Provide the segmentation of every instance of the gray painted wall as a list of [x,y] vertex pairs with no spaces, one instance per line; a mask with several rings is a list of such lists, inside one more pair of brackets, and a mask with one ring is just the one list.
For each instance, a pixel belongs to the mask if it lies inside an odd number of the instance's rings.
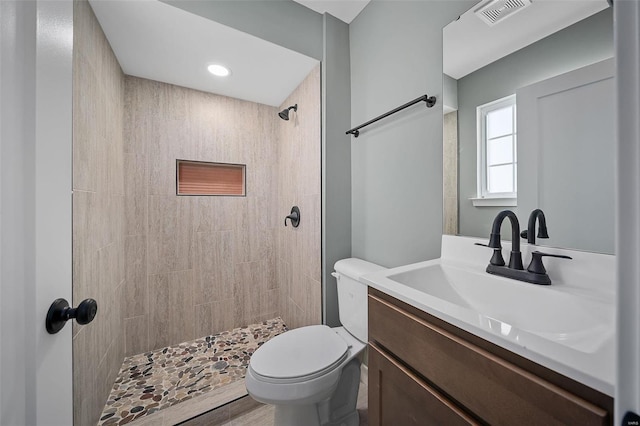
[[323,20],[322,15],[291,0],[274,0],[270,1],[256,0],[217,0],[213,1],[191,0],[160,0],[166,3],[192,13],[212,20],[306,55],[321,60],[323,53]]
[[[539,41],[504,58],[480,69],[458,80],[458,117],[459,139],[459,231],[461,235],[480,237],[488,237],[494,217],[503,207],[474,207],[469,199],[476,196],[477,143],[476,138],[476,106],[516,93],[516,89],[583,66],[594,63],[613,56],[613,32],[612,9],[609,8],[566,29]],[[520,221],[526,223],[528,212],[519,214]],[[507,226],[502,232],[506,237],[511,232]],[[517,208],[511,208],[517,213]]]
[[322,261],[323,269],[323,297],[325,301],[323,308],[323,318],[325,323],[331,326],[339,326],[336,286],[336,280],[330,274],[336,261],[351,256],[351,154],[349,138],[344,132],[350,124],[351,113],[350,108],[349,29],[347,24],[325,13],[324,20],[325,46],[322,62],[322,91],[323,107],[322,112],[323,122],[322,149],[323,166],[322,201],[324,211],[322,227],[323,237]]
[[443,73],[443,104],[445,108],[449,108],[451,113],[451,110],[458,110],[458,105],[457,80]]
[[473,5],[476,1],[372,1],[350,25],[351,75],[351,124],[355,126],[423,94],[436,95],[438,102],[434,108],[426,109],[422,103],[365,129],[358,138],[351,137],[352,191],[352,252],[354,256],[389,267],[440,257],[442,225],[442,28]]

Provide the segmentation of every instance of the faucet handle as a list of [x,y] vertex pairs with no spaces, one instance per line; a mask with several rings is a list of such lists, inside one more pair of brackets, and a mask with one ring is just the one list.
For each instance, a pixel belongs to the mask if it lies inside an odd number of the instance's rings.
[[490,260],[490,264],[496,266],[505,266],[505,262],[502,256],[502,252],[501,248],[495,248],[491,247],[487,244],[478,243],[474,243],[474,245],[476,245],[491,248],[494,250],[492,256]]
[[547,257],[551,257],[567,259],[572,259],[570,256],[550,254],[538,251],[532,251],[532,258],[527,270],[532,273],[539,274],[546,274],[546,270],[542,262],[542,257],[546,256]]

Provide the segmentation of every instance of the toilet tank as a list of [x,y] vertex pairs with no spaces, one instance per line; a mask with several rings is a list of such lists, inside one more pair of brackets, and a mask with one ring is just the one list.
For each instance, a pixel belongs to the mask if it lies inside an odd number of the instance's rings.
[[351,334],[359,340],[366,343],[368,339],[367,285],[358,281],[360,277],[367,274],[386,269],[379,265],[356,258],[350,258],[337,261],[334,266],[335,271],[333,275],[336,277],[337,283],[338,307],[340,320],[344,328]]

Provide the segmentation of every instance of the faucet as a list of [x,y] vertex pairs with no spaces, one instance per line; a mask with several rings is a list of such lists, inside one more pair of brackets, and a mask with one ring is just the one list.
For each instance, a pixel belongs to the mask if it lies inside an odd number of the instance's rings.
[[528,229],[521,232],[520,236],[527,239],[528,244],[535,245],[535,225],[537,219],[539,223],[538,232],[537,238],[549,238],[547,230],[546,222],[544,212],[540,209],[536,209],[531,212],[529,217],[528,224]]
[[[520,250],[520,243],[519,239],[520,235],[520,228],[517,216],[510,210],[505,210],[498,213],[498,214],[494,220],[488,246],[489,247],[494,249],[493,261],[496,256],[496,251],[500,252],[500,259],[501,257],[501,248],[502,250],[500,232],[502,223],[505,218],[509,218],[511,224],[512,238],[512,249],[510,254],[509,267],[510,269],[523,270],[522,256]],[[502,261],[502,265],[490,262],[490,264],[497,266],[504,266],[504,261]]]
[[[529,243],[535,244],[534,230],[536,218],[539,222],[538,238],[548,238],[544,213],[539,209],[535,209],[529,217],[528,229],[521,234],[517,216],[510,210],[501,211],[494,220],[488,245],[476,243],[478,245],[485,246],[493,249],[494,253],[486,269],[487,273],[530,283],[544,285],[550,285],[551,281],[542,263],[542,256],[571,259],[569,256],[550,254],[533,251],[531,262],[526,271],[523,267],[519,238],[527,236]],[[512,238],[512,250],[510,256],[509,266],[506,268],[501,252],[502,247],[500,232],[502,223],[507,216],[511,222]]]

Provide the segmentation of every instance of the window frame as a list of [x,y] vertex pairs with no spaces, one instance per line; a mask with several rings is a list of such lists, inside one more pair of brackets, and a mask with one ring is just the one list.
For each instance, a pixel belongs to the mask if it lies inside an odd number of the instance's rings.
[[[476,108],[477,139],[477,197],[472,199],[474,206],[517,206],[517,124],[516,95],[512,94],[488,103],[481,105]],[[488,191],[488,170],[489,166],[487,160],[487,139],[486,118],[489,113],[509,106],[513,107],[513,133],[507,134],[501,137],[513,135],[512,145],[514,155],[512,163],[504,163],[514,165],[513,182],[516,191],[510,192],[492,193]]]

